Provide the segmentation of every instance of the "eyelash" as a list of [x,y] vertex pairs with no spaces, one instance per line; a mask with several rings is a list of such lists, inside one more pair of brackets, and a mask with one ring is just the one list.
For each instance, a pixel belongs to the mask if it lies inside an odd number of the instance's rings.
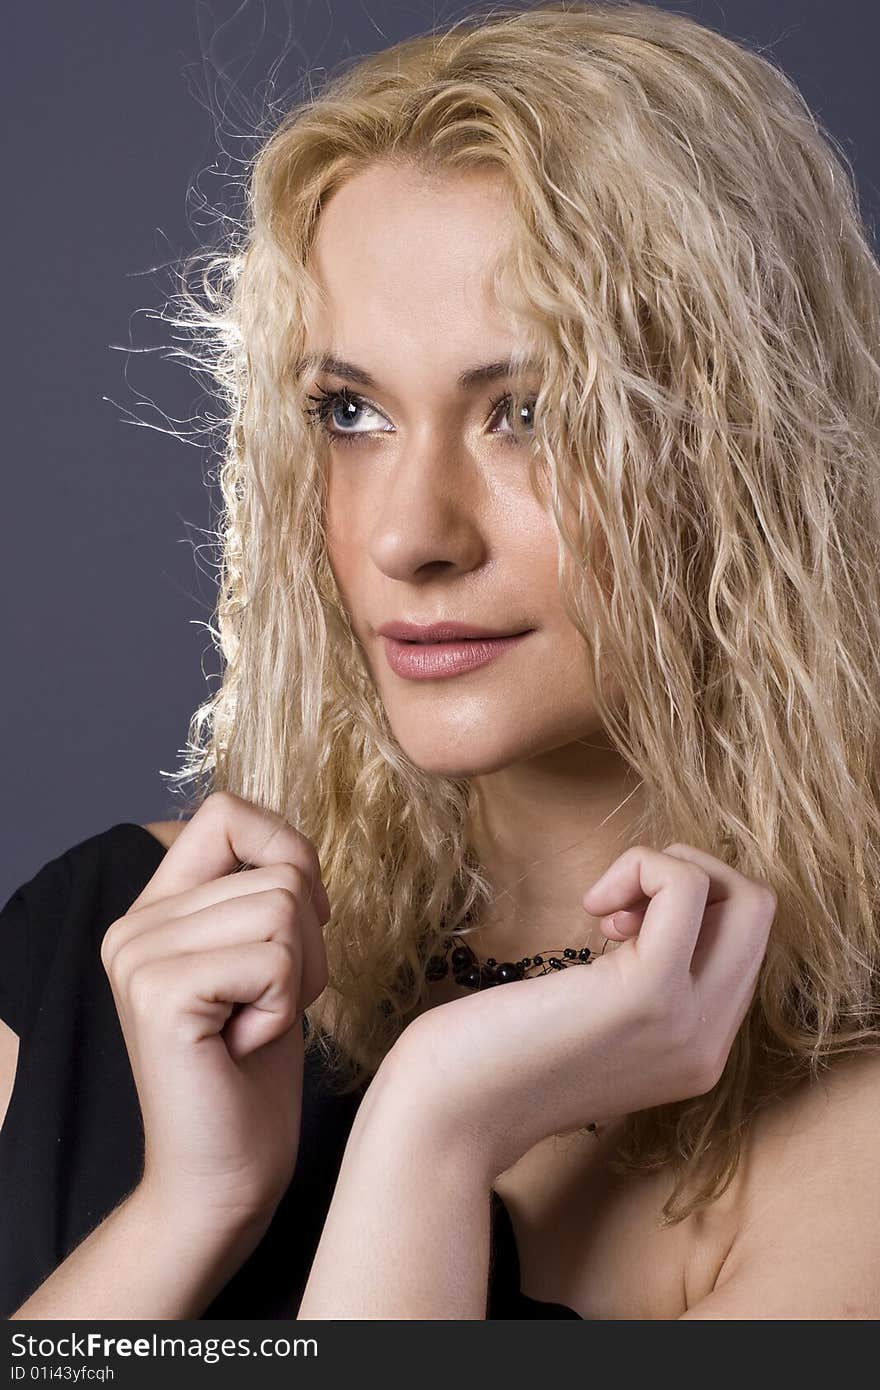
[[[329,418],[338,403],[351,404],[381,413],[377,408],[364,398],[344,387],[332,390],[328,390],[318,385],[319,395],[308,395],[307,399],[316,404],[304,408],[304,412],[330,440],[343,442],[349,444],[359,439],[368,438],[377,433],[385,433],[388,431],[338,431],[327,427]],[[490,411],[489,420],[493,418],[503,404],[513,403],[514,398],[508,391],[490,401]],[[516,434],[500,435],[509,444],[516,444],[520,442]]]

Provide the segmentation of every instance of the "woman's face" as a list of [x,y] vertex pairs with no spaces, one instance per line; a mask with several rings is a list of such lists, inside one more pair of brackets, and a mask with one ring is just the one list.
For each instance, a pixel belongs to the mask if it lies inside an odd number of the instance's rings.
[[[407,757],[425,770],[454,777],[475,777],[564,747],[598,728],[582,640],[562,610],[558,589],[556,530],[528,484],[528,445],[538,378],[500,375],[459,385],[460,373],[505,359],[519,346],[489,300],[482,278],[502,248],[506,214],[503,186],[494,176],[475,172],[429,181],[417,172],[376,165],[352,178],[337,190],[321,213],[311,264],[327,296],[327,310],[306,345],[306,353],[330,354],[370,375],[368,384],[337,362],[337,371],[315,369],[308,386],[339,393],[322,423],[331,435],[327,450],[326,537],[331,568],[394,732]],[[476,641],[428,646],[391,642],[377,630],[393,621],[423,625],[454,622],[525,637],[489,649]],[[515,411],[498,399],[513,391],[520,395]]]

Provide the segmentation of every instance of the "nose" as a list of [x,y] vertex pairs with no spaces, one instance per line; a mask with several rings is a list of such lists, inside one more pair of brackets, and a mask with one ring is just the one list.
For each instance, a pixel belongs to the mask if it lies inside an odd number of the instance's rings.
[[487,546],[480,518],[480,481],[473,461],[451,444],[444,445],[435,437],[411,442],[390,471],[370,540],[372,560],[387,577],[409,581],[445,570],[471,571],[484,560]]

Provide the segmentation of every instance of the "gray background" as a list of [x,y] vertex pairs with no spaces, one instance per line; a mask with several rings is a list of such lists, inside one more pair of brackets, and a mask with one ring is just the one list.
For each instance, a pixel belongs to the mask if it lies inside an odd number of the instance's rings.
[[[0,700],[3,757],[0,904],[48,859],[118,821],[168,818],[176,806],[157,770],[176,768],[192,709],[215,686],[220,663],[206,628],[212,608],[213,577],[203,531],[212,521],[209,473],[217,461],[203,446],[170,436],[205,409],[204,384],[166,356],[172,329],[157,319],[171,284],[161,267],[216,234],[203,205],[222,206],[225,171],[252,148],[243,137],[249,122],[311,70],[317,80],[347,56],[373,50],[467,12],[468,5],[426,0],[211,0],[151,0],[148,6],[102,0],[26,5],[19,0],[5,17],[0,74],[3,102],[3,336],[2,340],[4,516],[2,555],[3,673]],[[878,14],[861,0],[709,0],[666,5],[764,50],[787,71],[854,162],[865,217],[873,228],[878,206],[876,66]]]

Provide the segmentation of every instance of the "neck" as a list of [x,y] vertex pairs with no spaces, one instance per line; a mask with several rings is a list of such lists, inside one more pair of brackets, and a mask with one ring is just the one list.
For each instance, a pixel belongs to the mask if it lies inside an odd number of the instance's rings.
[[471,840],[494,893],[477,918],[478,928],[464,938],[481,959],[516,960],[555,948],[586,946],[599,952],[607,940],[599,928],[599,920],[586,912],[580,901],[582,894],[631,842],[630,827],[640,806],[640,783],[599,733],[577,743],[473,780]]

